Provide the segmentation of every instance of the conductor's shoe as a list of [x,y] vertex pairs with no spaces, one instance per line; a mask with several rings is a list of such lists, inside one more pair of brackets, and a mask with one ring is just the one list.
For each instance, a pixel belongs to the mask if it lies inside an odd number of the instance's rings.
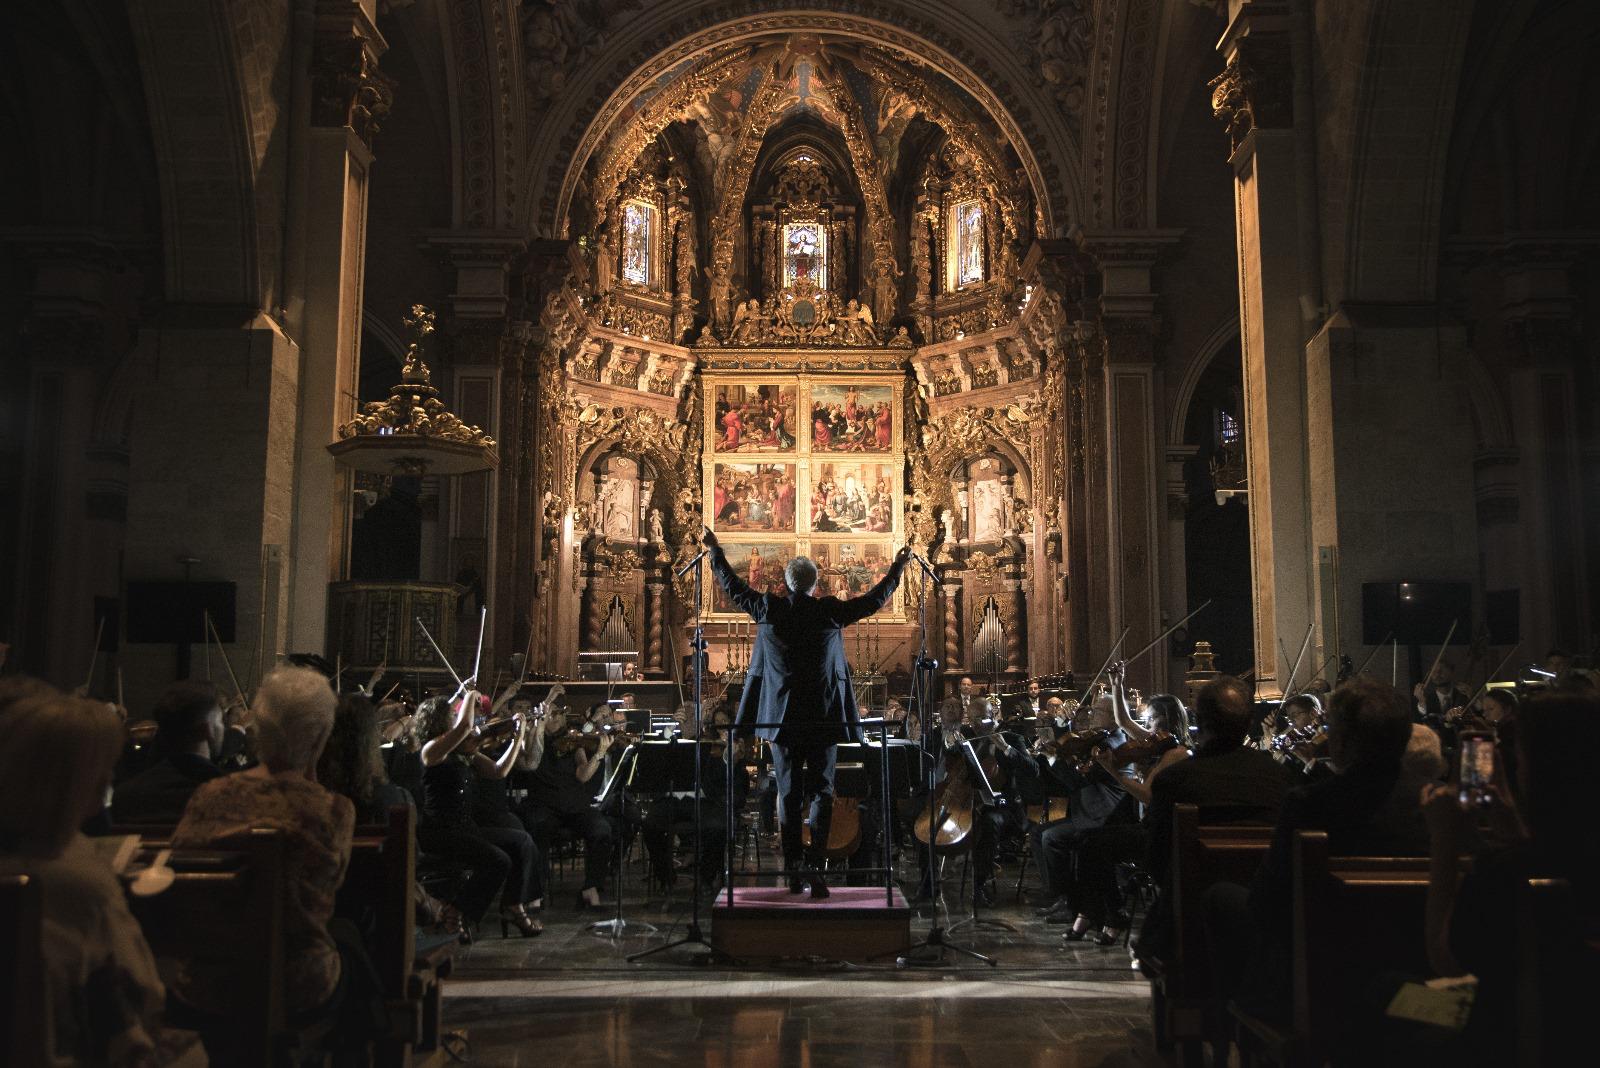
[[830,891],[822,871],[813,871],[809,876],[810,888],[810,894],[813,900],[827,899],[830,895]]

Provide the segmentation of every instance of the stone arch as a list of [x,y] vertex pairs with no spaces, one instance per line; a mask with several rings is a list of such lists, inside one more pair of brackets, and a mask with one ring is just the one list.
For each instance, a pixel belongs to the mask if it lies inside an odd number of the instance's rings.
[[1349,15],[1361,23],[1359,54],[1349,68],[1362,74],[1347,91],[1351,97],[1329,101],[1326,139],[1344,142],[1345,171],[1332,177],[1343,189],[1324,189],[1348,205],[1344,219],[1330,219],[1327,232],[1330,300],[1431,300],[1436,292],[1439,262],[1439,239],[1448,149],[1473,7],[1448,0],[1430,0],[1402,11],[1389,4],[1374,3],[1364,12]]
[[1174,395],[1166,439],[1169,444],[1185,443],[1187,417],[1194,394],[1201,378],[1222,348],[1240,337],[1240,320],[1236,312],[1224,318],[1204,339],[1186,364]]
[[161,194],[166,298],[173,302],[227,305],[252,310],[273,307],[278,297],[281,244],[277,236],[284,196],[282,156],[286,123],[275,102],[288,96],[281,83],[289,77],[290,26],[270,0],[194,5],[168,0],[147,0],[130,5],[129,13],[147,102]]
[[1005,47],[976,25],[956,33],[946,14],[942,24],[901,4],[848,4],[849,12],[828,10],[778,11],[727,19],[725,10],[712,7],[694,13],[677,10],[690,5],[659,4],[661,17],[638,35],[642,42],[599,77],[588,102],[568,105],[538,133],[528,158],[548,163],[543,175],[530,167],[526,182],[527,225],[537,233],[557,235],[571,203],[584,166],[626,105],[670,70],[721,46],[780,32],[823,32],[866,40],[900,54],[918,66],[936,69],[977,100],[1018,152],[1049,236],[1062,233],[1080,217],[1076,142],[1057,130],[1044,131],[1038,127],[1038,116],[1053,116],[1058,108],[1030,86],[1020,94],[1000,69],[1012,62]]

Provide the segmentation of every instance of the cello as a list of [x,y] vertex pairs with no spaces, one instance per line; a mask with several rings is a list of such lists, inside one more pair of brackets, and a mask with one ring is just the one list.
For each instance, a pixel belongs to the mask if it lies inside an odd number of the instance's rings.
[[929,803],[922,806],[913,828],[915,838],[925,846],[931,846],[935,853],[950,854],[963,852],[972,846],[979,794],[965,751],[965,738],[955,744],[948,746],[944,755],[944,779],[935,789]]

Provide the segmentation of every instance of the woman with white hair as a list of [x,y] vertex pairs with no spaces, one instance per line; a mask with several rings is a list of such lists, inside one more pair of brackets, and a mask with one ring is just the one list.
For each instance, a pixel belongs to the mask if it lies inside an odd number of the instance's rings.
[[25,875],[41,887],[42,951],[51,1012],[49,1045],[62,1064],[147,1064],[157,1048],[158,1022],[165,996],[153,957],[113,870],[77,828],[100,809],[125,737],[121,718],[110,705],[59,694],[41,684],[4,708],[5,745],[0,747],[0,876]]
[[[330,932],[336,893],[342,883],[350,857],[355,814],[351,800],[322,788],[315,780],[315,768],[332,729],[337,699],[326,677],[306,667],[285,666],[265,676],[251,704],[251,729],[260,763],[254,768],[203,783],[189,802],[173,838],[175,847],[191,849],[222,848],[256,828],[275,828],[285,836],[285,862],[289,888],[284,917],[288,1007],[291,1013],[321,1016],[338,1010],[341,1024],[335,1030],[341,1040],[354,1040],[364,1031],[362,1017],[347,1014],[364,1012],[371,972],[357,935]],[[180,992],[185,1001],[205,1010],[218,1012],[222,978],[197,967],[185,979]]]

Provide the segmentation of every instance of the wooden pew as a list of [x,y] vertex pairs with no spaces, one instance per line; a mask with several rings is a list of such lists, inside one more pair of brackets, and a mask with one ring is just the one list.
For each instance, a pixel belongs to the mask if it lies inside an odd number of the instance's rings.
[[57,1063],[53,1057],[53,1021],[42,952],[42,906],[39,882],[25,875],[0,876],[0,1005],[0,1049],[13,1064],[46,1066]]
[[419,956],[416,950],[413,891],[416,880],[415,810],[408,806],[391,807],[387,824],[357,828],[347,875],[336,900],[335,913],[371,930],[373,962],[383,986],[389,1018],[389,1033],[378,1041],[373,1062],[380,1068],[409,1068],[413,1065],[441,1063],[446,1055],[439,1044],[442,1033],[442,982],[450,973],[453,961],[452,948],[446,944]]
[[1159,1040],[1179,1045],[1180,1061],[1199,1060],[1201,1042],[1227,1031],[1226,1009],[1215,990],[1204,921],[1204,895],[1219,881],[1249,885],[1271,842],[1272,827],[1243,825],[1201,825],[1198,806],[1180,804],[1174,807],[1169,902],[1172,919],[1169,959],[1143,962],[1152,978],[1152,1006],[1154,1029]]
[[1364,1019],[1372,1007],[1363,1003],[1374,977],[1384,972],[1427,975],[1424,916],[1430,869],[1427,857],[1330,857],[1326,832],[1300,831],[1293,844],[1294,884],[1292,914],[1292,1016],[1286,1028],[1233,1007],[1232,1014],[1238,1024],[1241,1062],[1313,1066],[1327,1064],[1345,1036]]
[[228,844],[237,846],[237,853],[207,854],[235,858],[238,864],[229,870],[178,871],[171,887],[156,896],[130,898],[130,906],[166,976],[175,968],[201,963],[224,970],[229,978],[224,988],[228,1009],[219,1017],[187,1009],[170,997],[168,1021],[174,1026],[227,1035],[241,1062],[274,1065],[298,1040],[289,1026],[286,1005],[283,917],[287,884],[282,836],[277,831],[258,829]]

